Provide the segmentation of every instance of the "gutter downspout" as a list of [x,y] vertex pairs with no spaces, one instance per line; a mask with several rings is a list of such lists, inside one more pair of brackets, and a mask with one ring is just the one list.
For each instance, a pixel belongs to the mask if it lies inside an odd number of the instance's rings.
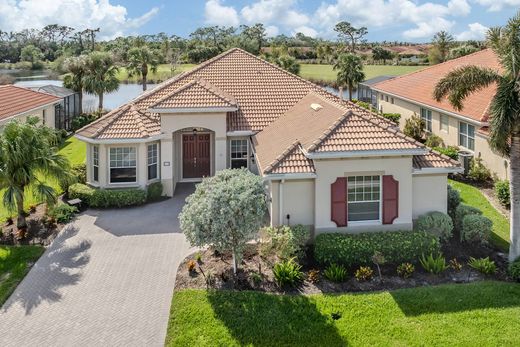
[[279,226],[283,225],[283,185],[285,181],[286,180],[282,179],[279,184]]

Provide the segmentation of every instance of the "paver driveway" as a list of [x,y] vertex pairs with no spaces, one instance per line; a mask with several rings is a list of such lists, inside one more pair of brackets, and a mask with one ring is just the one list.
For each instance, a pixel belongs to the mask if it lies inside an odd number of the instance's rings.
[[121,210],[87,211],[64,230],[34,266],[24,280],[0,310],[0,346],[162,346],[164,342],[176,271],[180,262],[188,253],[189,247],[179,229],[177,216],[190,189],[183,186],[183,192],[169,200],[140,207]]

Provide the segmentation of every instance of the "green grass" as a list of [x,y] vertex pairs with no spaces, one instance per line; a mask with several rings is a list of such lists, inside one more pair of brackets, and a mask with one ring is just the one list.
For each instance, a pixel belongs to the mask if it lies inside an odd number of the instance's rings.
[[[157,69],[155,73],[151,72],[147,75],[148,80],[156,82],[158,80],[163,81],[167,79],[185,71],[191,70],[197,64],[180,64],[174,72],[173,74],[171,71],[171,66],[168,64],[160,64]],[[136,76],[129,77],[127,71],[125,67],[120,67],[118,72],[117,77],[120,81],[126,81],[134,83],[141,79]]]
[[[337,76],[337,72],[333,70],[332,65],[316,64],[301,64],[300,76],[307,79],[311,78],[316,80],[335,81]],[[424,68],[424,66],[404,66],[382,65],[365,65],[364,70],[367,79],[382,75],[401,75],[415,71]]]
[[[86,158],[86,144],[83,142],[73,137],[69,137],[61,147],[59,153],[67,157],[72,165],[84,163]],[[0,192],[0,222],[2,222],[9,216],[15,215],[9,211],[4,207],[2,202],[4,190],[0,191]],[[42,201],[40,201],[29,192],[27,192],[25,197],[24,208],[28,211],[29,206],[38,204]],[[61,195],[62,192],[58,182],[47,180]]]
[[496,210],[486,198],[479,190],[479,189],[468,184],[451,180],[449,182],[452,186],[454,188],[460,192],[462,202],[477,208],[483,212],[483,215],[490,219],[493,223],[493,232],[491,236],[491,242],[504,251],[508,251],[509,247],[509,242],[510,226],[509,221],[506,217]]
[[[497,282],[478,282],[480,283],[435,286],[362,294],[326,295],[276,295],[254,292],[187,290],[174,293],[166,341],[166,346],[380,346],[443,346],[447,345],[468,346],[483,346],[518,345],[520,324],[520,284]],[[332,313],[341,313],[341,318],[335,321],[331,318]]]
[[35,246],[0,246],[0,306],[3,304],[21,281],[29,270],[28,263],[33,263],[40,257],[44,250],[43,247]]

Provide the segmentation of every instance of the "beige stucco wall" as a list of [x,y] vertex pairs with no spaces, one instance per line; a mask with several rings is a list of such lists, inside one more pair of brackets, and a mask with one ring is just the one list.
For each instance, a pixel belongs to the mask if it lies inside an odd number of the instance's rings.
[[8,118],[0,120],[0,128],[2,127],[10,121],[16,119],[21,120],[19,121],[25,122],[28,116],[33,116],[38,117],[42,123],[43,119],[43,110],[45,110],[45,125],[51,128],[55,128],[55,108],[54,104],[49,106],[43,107]]
[[432,211],[437,211],[447,213],[447,174],[442,174],[440,175],[413,175],[412,181],[413,183],[413,209],[412,218],[416,220],[419,216]]
[[[315,230],[316,234],[323,232],[337,231],[344,232],[377,231],[387,230],[408,229],[412,229],[412,203],[413,199],[412,194],[412,159],[409,155],[408,157],[397,157],[357,159],[327,160],[314,160],[317,177],[315,181]],[[392,175],[399,183],[399,215],[392,225],[384,225],[380,222],[362,223],[356,223],[350,222],[347,227],[338,228],[335,223],[331,221],[331,184],[336,181],[337,177],[353,176],[351,175]]]
[[[270,208],[271,225],[276,226],[286,224],[301,224],[306,226],[310,226],[314,225],[314,213],[315,195],[314,179],[302,179],[298,180],[271,181],[270,185],[271,189],[270,194],[271,201]],[[280,216],[280,202],[282,205],[282,213]],[[291,216],[288,221],[287,215]],[[280,190],[282,194],[280,195]]]
[[[475,137],[475,147],[474,151],[475,156],[481,155],[483,161],[490,170],[502,179],[508,178],[508,164],[506,167],[507,159],[493,152],[490,147],[485,136],[477,133],[479,126],[475,123],[467,120],[466,123],[475,125],[476,134]],[[400,128],[403,129],[406,121],[415,114],[420,117],[420,110],[421,106],[399,98],[393,97],[394,103],[391,103],[391,95],[387,103],[386,98],[382,99],[379,94],[378,101],[378,108],[386,113],[401,113]],[[459,122],[465,121],[452,115],[444,114],[448,116],[449,122],[449,126],[447,131],[441,129],[440,117],[440,112],[431,109],[432,113],[432,133],[441,137],[446,145],[452,145],[464,148],[459,145]]]

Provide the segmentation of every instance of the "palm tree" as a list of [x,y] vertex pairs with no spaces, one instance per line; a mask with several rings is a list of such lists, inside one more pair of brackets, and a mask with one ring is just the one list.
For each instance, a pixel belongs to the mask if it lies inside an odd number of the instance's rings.
[[4,190],[3,199],[4,206],[13,211],[17,209],[17,226],[22,229],[27,226],[24,208],[24,195],[29,192],[51,206],[57,201],[57,193],[53,187],[44,182],[43,178],[69,182],[71,178],[69,172],[70,164],[66,157],[58,154],[56,133],[48,127],[37,125],[40,120],[36,117],[29,117],[24,124],[17,120],[12,121],[7,124],[0,135],[0,190]]
[[149,47],[145,45],[141,45],[141,46],[130,49],[128,53],[128,60],[127,69],[129,76],[137,75],[142,77],[142,81],[143,91],[145,91],[147,87],[147,76],[150,69],[154,73],[156,72],[160,61],[160,56],[158,52],[149,48]]
[[490,110],[490,132],[489,143],[492,149],[505,156],[510,156],[511,200],[510,248],[509,257],[511,261],[520,256],[520,11],[516,16],[509,20],[506,26],[491,28],[487,34],[488,44],[497,56],[502,68],[500,72],[492,69],[475,66],[466,66],[455,69],[439,81],[434,92],[434,97],[439,100],[446,96],[452,105],[459,110],[463,109],[463,100],[473,92],[491,85],[497,85],[497,90],[491,101]]
[[298,75],[300,71],[300,65],[297,60],[293,57],[287,54],[283,54],[274,60],[275,64],[282,68],[283,69],[291,73]]
[[339,56],[337,61],[333,68],[334,70],[338,70],[337,77],[337,81],[340,86],[347,86],[349,91],[349,100],[352,100],[352,94],[354,87],[365,79],[365,75],[363,71],[363,67],[362,60],[360,57],[350,53],[346,54],[343,54]]
[[103,99],[104,93],[109,93],[117,90],[119,86],[119,81],[116,76],[118,69],[114,64],[113,60],[109,54],[104,52],[91,52],[86,61],[87,72],[85,76],[85,90],[89,93],[98,95],[99,101],[98,109],[101,113],[103,110]]
[[433,43],[434,47],[436,47],[439,53],[440,57],[440,62],[442,62],[446,61],[447,57],[448,57],[449,51],[454,41],[454,39],[452,35],[445,31],[440,31],[434,35],[432,44]]
[[63,86],[70,89],[78,93],[79,99],[79,114],[83,113],[82,103],[83,97],[83,93],[85,81],[86,69],[86,56],[80,56],[78,57],[74,57],[68,58],[65,62],[65,68],[68,72],[64,77]]

